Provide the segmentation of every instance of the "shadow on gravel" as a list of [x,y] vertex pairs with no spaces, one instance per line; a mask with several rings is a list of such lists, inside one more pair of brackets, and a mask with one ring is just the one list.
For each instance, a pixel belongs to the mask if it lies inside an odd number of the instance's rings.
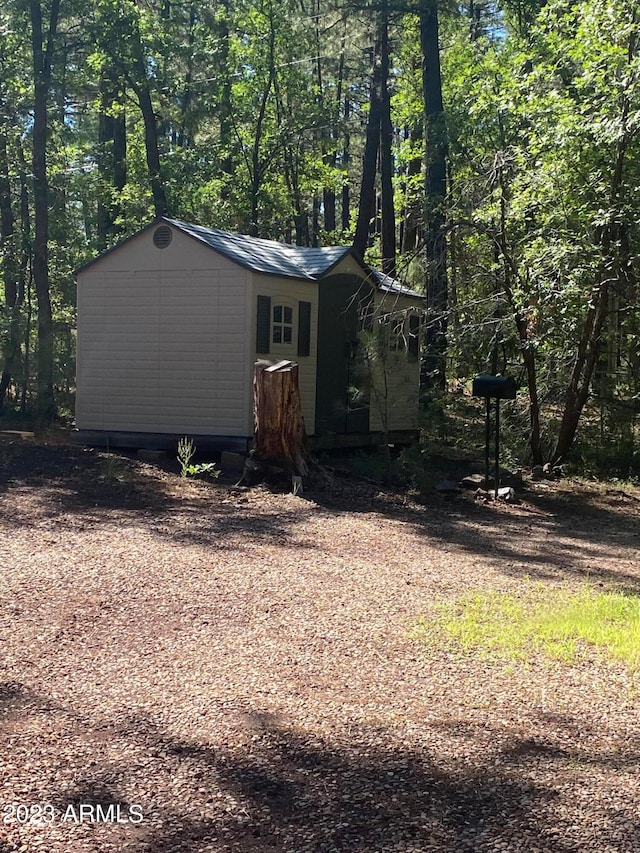
[[[59,518],[79,529],[94,529],[102,524],[141,522],[151,536],[180,543],[212,546],[223,550],[231,547],[224,539],[234,533],[255,540],[282,545],[292,539],[292,530],[307,515],[317,511],[310,505],[297,506],[290,511],[285,507],[261,508],[259,513],[250,512],[246,492],[226,483],[200,483],[183,497],[179,491],[181,482],[175,473],[126,456],[105,453],[62,445],[13,444],[0,444],[0,502],[5,502],[6,508],[0,515],[0,528],[35,527],[55,528]],[[298,546],[313,547],[313,543],[295,539]],[[29,494],[28,501],[20,498],[25,489]],[[190,482],[183,484],[187,489],[195,484]]]
[[100,822],[106,815],[110,822],[127,822],[131,813],[131,805],[112,782],[99,779],[87,780],[80,778],[67,788],[59,792],[56,798],[52,798],[51,803],[58,814],[64,815],[70,807],[74,814],[69,816],[70,823],[74,822],[75,815],[80,819],[83,811],[87,816],[89,821],[96,816],[99,807],[98,818]]
[[[401,748],[377,727],[354,726],[334,742],[287,727],[280,716],[250,709],[243,702],[223,704],[226,713],[234,713],[246,729],[236,746],[174,738],[153,720],[138,714],[102,725],[57,703],[29,695],[32,714],[66,716],[69,730],[95,741],[95,760],[79,766],[72,762],[47,797],[61,815],[69,808],[119,806],[123,826],[114,825],[108,840],[99,826],[68,827],[78,851],[98,849],[83,844],[101,839],[100,849],[112,853],[125,849],[140,853],[268,853],[392,853],[413,849],[425,853],[478,853],[546,851],[576,853],[599,849],[631,853],[637,849],[638,823],[633,789],[625,789],[625,775],[611,775],[600,783],[605,786],[593,805],[584,799],[582,785],[598,769],[635,775],[640,759],[633,741],[621,755],[616,744],[605,746],[598,737],[600,727],[566,715],[540,718],[506,732],[502,723],[443,719],[436,731],[451,726],[465,731],[471,740],[458,751],[438,753],[439,738],[430,739],[428,725],[421,748]],[[140,805],[145,820],[131,830],[132,802]],[[30,762],[37,768],[38,741],[29,748]],[[105,748],[105,731],[114,738],[113,748]]]
[[[429,504],[424,506],[363,479],[334,477],[332,483],[319,476],[310,478],[305,501],[296,500],[289,506],[269,506],[270,494],[265,489],[259,512],[251,508],[256,491],[249,496],[227,484],[214,482],[184,496],[176,489],[177,475],[132,458],[62,445],[42,445],[14,442],[0,445],[0,500],[7,507],[0,515],[0,527],[54,525],[62,515],[80,527],[139,520],[153,537],[180,543],[206,545],[222,549],[229,547],[224,538],[231,535],[283,545],[294,539],[301,522],[319,513],[328,519],[341,514],[377,514],[409,526],[412,531],[439,542],[447,549],[457,548],[495,562],[507,576],[555,579],[568,576],[613,583],[632,592],[640,592],[640,573],[631,566],[640,564],[640,495],[618,488],[596,492],[552,488],[545,492],[528,489],[522,493],[525,503],[517,507],[499,507],[478,503],[467,497],[448,500],[434,495]],[[601,566],[624,550],[630,551],[629,569],[608,571]],[[19,499],[20,491],[38,490],[38,498],[24,503]],[[313,548],[313,543],[296,540],[296,544]]]
[[[33,698],[28,690],[19,681],[0,681],[0,732],[2,732],[3,725],[12,720],[17,719],[29,713],[29,709],[33,703]],[[0,766],[2,764],[0,755]],[[0,853],[2,849],[0,845]]]
[[[541,493],[531,489],[522,491],[523,503],[515,506],[484,504],[467,495],[450,498],[433,496],[430,503],[420,504],[367,483],[360,484],[361,500],[350,483],[346,496],[337,491],[333,494],[313,493],[312,498],[331,513],[378,513],[387,518],[407,524],[416,533],[442,542],[444,548],[458,548],[492,562],[509,576],[551,579],[572,576],[579,578],[613,583],[630,592],[640,593],[640,495],[614,488],[600,492],[560,490]],[[602,569],[602,563],[624,550],[630,551],[630,571]]]
[[128,510],[147,508],[160,509],[171,502],[166,489],[160,478],[145,474],[143,463],[128,458],[65,445],[46,445],[26,443],[0,443],[0,496],[10,490],[22,488],[46,490],[52,502],[52,513],[64,510],[81,512],[98,508],[116,508]]
[[[161,739],[160,748],[189,762],[189,775],[197,779],[198,790],[214,792],[221,789],[231,794],[235,805],[222,820],[190,819],[178,810],[162,815],[164,828],[151,832],[137,853],[165,853],[218,849],[228,851],[266,851],[273,849],[288,853],[324,853],[328,851],[390,851],[411,850],[465,853],[500,850],[525,851],[549,849],[557,853],[585,853],[590,827],[565,803],[561,819],[556,812],[557,793],[550,787],[532,780],[540,755],[530,754],[528,744],[514,746],[520,766],[528,761],[527,773],[512,773],[509,756],[504,763],[490,750],[487,764],[471,766],[462,758],[443,769],[427,754],[382,747],[381,740],[370,732],[354,732],[355,742],[339,749],[317,738],[312,741],[293,731],[261,724],[260,735],[254,735],[245,755],[238,755],[189,743]],[[609,834],[605,825],[597,840],[606,847]],[[619,844],[618,827],[610,829]]]
[[5,703],[12,702],[23,697],[24,695],[24,689],[22,685],[15,681],[8,681],[4,682],[0,682],[0,703]]

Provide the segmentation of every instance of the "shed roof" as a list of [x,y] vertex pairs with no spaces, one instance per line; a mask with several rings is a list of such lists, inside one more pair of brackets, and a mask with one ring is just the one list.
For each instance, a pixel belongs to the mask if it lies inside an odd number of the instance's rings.
[[[254,272],[269,275],[275,275],[302,280],[317,281],[323,278],[341,261],[351,254],[381,290],[423,299],[422,296],[391,277],[368,267],[353,251],[351,246],[340,246],[313,248],[292,245],[250,236],[226,232],[162,216],[142,230],[147,230],[163,222],[168,224],[204,244],[233,262]],[[137,235],[133,235],[84,265],[83,269],[100,260],[104,255],[115,251]]]
[[255,272],[309,280],[317,280],[325,275],[338,263],[352,251],[348,246],[336,247],[310,248],[285,244],[270,240],[225,232],[214,228],[208,228],[164,217],[166,222],[203,242],[230,260]]
[[[163,219],[181,230],[202,241],[231,260],[256,272],[318,281],[344,258],[353,253],[351,247],[347,246],[312,248],[280,243],[280,242],[226,232],[213,228],[207,228],[182,221],[163,217]],[[422,296],[384,273],[369,268],[358,259],[365,271],[371,273],[380,290],[411,296]]]
[[373,276],[379,289],[388,292],[424,299],[423,295],[418,293],[400,282],[386,274],[376,270],[370,270]]

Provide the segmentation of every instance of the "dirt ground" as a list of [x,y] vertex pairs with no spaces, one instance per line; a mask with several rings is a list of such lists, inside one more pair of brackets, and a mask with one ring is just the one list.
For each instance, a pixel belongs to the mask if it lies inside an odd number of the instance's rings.
[[177,852],[396,853],[418,851],[634,852],[640,850],[640,699],[637,673],[595,654],[572,665],[537,659],[511,665],[422,646],[410,633],[417,620],[473,587],[515,591],[529,578],[559,589],[588,583],[640,593],[640,491],[629,487],[563,481],[530,486],[517,505],[495,505],[435,495],[422,505],[406,495],[386,493],[370,482],[337,478],[296,497],[260,487],[244,492],[228,479],[210,483],[181,481],[174,463],[162,465],[55,444],[45,445],[6,436],[0,444],[0,852],[83,853],[89,851]]

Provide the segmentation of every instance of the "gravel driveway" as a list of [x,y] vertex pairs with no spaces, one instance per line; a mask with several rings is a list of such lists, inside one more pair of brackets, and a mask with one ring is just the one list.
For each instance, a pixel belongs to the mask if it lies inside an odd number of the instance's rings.
[[259,488],[246,493],[222,484],[187,483],[153,465],[53,445],[0,444],[0,738],[0,852],[168,851],[281,851],[289,853],[483,851],[635,852],[640,849],[640,746],[638,682],[623,665],[597,659],[572,665],[541,661],[505,665],[423,647],[409,633],[419,616],[475,587],[515,591],[527,576],[557,587],[592,582],[640,591],[640,492],[626,489],[542,487],[519,506],[497,507],[440,499],[427,506],[380,492],[369,483],[344,484],[300,498]]

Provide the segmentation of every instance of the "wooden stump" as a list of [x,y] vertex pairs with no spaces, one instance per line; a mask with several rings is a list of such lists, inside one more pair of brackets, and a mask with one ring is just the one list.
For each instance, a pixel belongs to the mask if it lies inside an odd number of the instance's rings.
[[255,364],[254,383],[254,404],[255,442],[253,458],[258,461],[281,466],[292,476],[306,476],[309,469],[309,456],[307,448],[306,433],[302,411],[298,380],[298,364],[288,361],[282,361],[272,365],[267,362],[260,361]]

